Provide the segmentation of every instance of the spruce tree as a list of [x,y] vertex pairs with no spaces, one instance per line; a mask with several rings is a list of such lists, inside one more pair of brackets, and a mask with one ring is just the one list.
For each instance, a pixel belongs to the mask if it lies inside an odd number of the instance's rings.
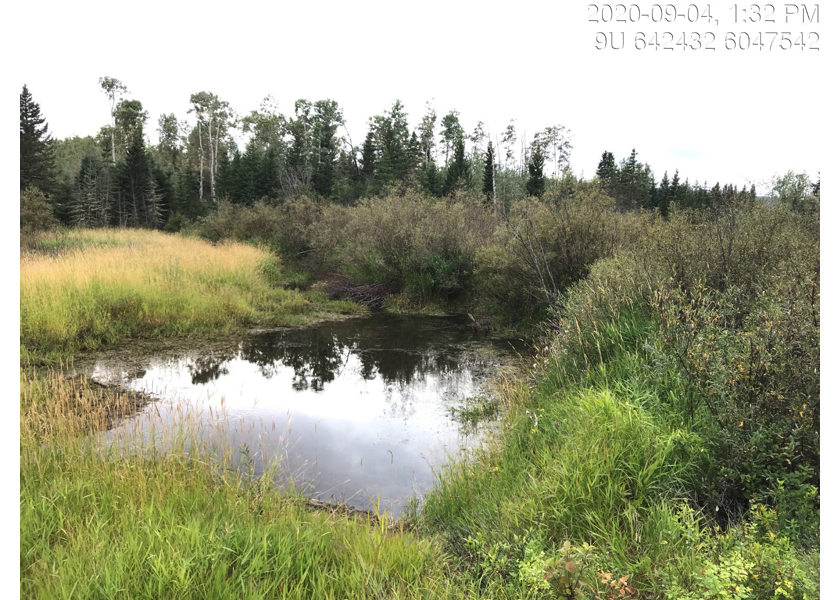
[[529,195],[541,198],[545,191],[546,185],[544,174],[544,157],[540,147],[536,146],[533,151],[530,160],[528,164],[529,178],[526,185],[526,189]]
[[31,186],[36,187],[46,194],[54,192],[55,182],[54,150],[51,137],[48,133],[48,125],[41,115],[39,104],[35,103],[26,85],[24,85],[20,97],[20,189],[23,190]]
[[607,188],[611,187],[614,178],[616,173],[617,169],[613,153],[604,151],[596,171],[596,174]]
[[671,191],[670,183],[667,171],[666,171],[663,176],[658,189],[658,196],[657,200],[660,213],[663,217],[667,217],[669,212],[669,205],[673,198]]
[[377,148],[374,130],[371,128],[368,132],[362,149],[361,164],[361,171],[365,190],[370,188],[373,184],[375,176],[377,159]]
[[111,164],[104,165],[102,160],[97,154],[89,154],[83,158],[76,182],[71,210],[72,221],[75,225],[83,227],[101,227],[108,225],[111,200]]
[[489,142],[485,156],[483,187],[482,190],[487,200],[492,202],[495,201],[495,179],[494,156],[492,142]]
[[451,162],[446,172],[445,187],[444,194],[450,194],[457,190],[469,190],[472,186],[472,174],[469,163],[466,158],[464,138],[460,137],[455,141],[454,150]]

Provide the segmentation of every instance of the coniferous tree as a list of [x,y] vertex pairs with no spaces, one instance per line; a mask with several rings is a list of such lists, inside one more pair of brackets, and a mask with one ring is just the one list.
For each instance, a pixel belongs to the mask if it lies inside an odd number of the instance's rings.
[[663,217],[667,217],[669,212],[669,207],[672,197],[669,179],[667,171],[664,174],[657,191],[657,203],[660,213]]
[[426,163],[421,174],[421,187],[431,195],[437,197],[443,196],[443,188],[444,182],[440,180],[442,171],[438,168],[434,160],[433,160]]
[[55,185],[55,167],[54,150],[51,137],[48,132],[48,125],[41,115],[39,104],[35,103],[26,85],[24,85],[20,97],[20,189],[23,190],[31,186],[36,187],[46,194],[53,192]]
[[469,162],[467,161],[465,149],[465,143],[463,137],[459,137],[454,144],[454,150],[451,162],[446,172],[446,177],[444,187],[445,194],[450,194],[457,190],[469,190],[472,186],[472,174]]
[[716,182],[715,186],[711,189],[709,195],[709,199],[711,207],[715,209],[721,205],[723,201],[723,192],[719,183],[720,182]]
[[375,135],[372,125],[368,132],[362,150],[361,163],[361,171],[364,185],[365,195],[370,189],[374,181],[377,158],[377,149]]
[[382,115],[374,117],[372,124],[376,138],[378,153],[375,178],[378,189],[383,189],[398,182],[406,181],[410,171],[411,162],[409,145],[410,137],[406,113],[402,104],[398,99],[389,111]]
[[415,130],[411,135],[408,145],[408,167],[406,176],[412,180],[416,180],[424,162],[424,152],[419,138]]
[[652,178],[649,166],[641,163],[637,160],[637,154],[634,147],[629,158],[623,160],[617,174],[617,182],[614,193],[618,207],[625,210],[635,209],[649,205],[650,182]]
[[679,171],[677,168],[676,170],[671,183],[670,194],[676,206],[685,207],[687,203],[687,191],[685,184],[681,184],[680,181]]
[[93,154],[84,157],[79,171],[71,209],[71,219],[75,225],[83,227],[101,227],[108,225],[113,193],[111,178],[113,167],[109,164],[105,164],[100,156]]
[[533,151],[528,166],[529,178],[526,187],[527,192],[529,195],[541,198],[545,191],[546,183],[544,173],[544,157],[540,147],[536,146]]
[[614,156],[612,152],[604,151],[598,166],[596,170],[596,174],[603,184],[608,190],[611,189],[616,175],[617,169]]
[[157,227],[161,225],[163,214],[162,198],[159,186],[154,174],[152,161],[146,148],[143,134],[145,122],[148,116],[141,103],[135,100],[122,101],[116,111],[116,130],[119,134],[118,145],[124,153],[124,158],[117,163],[117,177],[118,183],[116,209],[113,219],[115,225],[124,226]]
[[486,199],[490,202],[495,203],[495,172],[494,155],[492,142],[489,142],[485,156],[484,166],[483,193]]

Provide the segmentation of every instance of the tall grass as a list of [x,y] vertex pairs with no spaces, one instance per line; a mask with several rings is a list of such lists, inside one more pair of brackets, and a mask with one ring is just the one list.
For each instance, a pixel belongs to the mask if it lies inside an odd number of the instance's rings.
[[121,338],[222,331],[244,324],[286,325],[305,322],[308,315],[327,311],[346,312],[354,309],[348,303],[331,303],[322,295],[279,288],[280,267],[278,259],[265,250],[252,246],[234,243],[212,245],[204,241],[152,231],[134,230],[71,231],[53,242],[54,251],[50,253],[26,253],[21,256],[21,350],[23,358],[61,355],[115,341]]
[[271,472],[259,478],[242,477],[243,460],[233,452],[217,452],[213,434],[225,441],[224,420],[199,437],[196,416],[184,415],[178,428],[154,442],[130,426],[117,438],[100,432],[116,411],[128,417],[135,408],[130,398],[89,386],[81,379],[67,380],[59,376],[33,377],[21,374],[20,591],[23,597],[100,598],[299,598],[414,597],[444,595],[440,549],[434,542],[403,530],[385,515],[377,519],[311,511],[299,495],[278,493]]

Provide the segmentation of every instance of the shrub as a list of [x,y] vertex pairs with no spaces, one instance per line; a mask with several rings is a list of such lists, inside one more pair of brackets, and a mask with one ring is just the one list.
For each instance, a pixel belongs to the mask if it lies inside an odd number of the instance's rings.
[[412,191],[401,197],[394,195],[379,199],[366,199],[354,208],[331,212],[327,227],[316,238],[322,247],[333,247],[332,263],[360,283],[381,283],[426,299],[437,297],[452,299],[472,285],[475,256],[478,249],[490,236],[493,226],[493,214],[478,200],[465,197],[448,202],[431,200]]
[[479,294],[493,306],[500,307],[515,318],[533,316],[545,311],[555,300],[558,294],[575,282],[586,277],[592,264],[599,259],[611,256],[622,244],[628,226],[634,217],[622,217],[614,212],[614,202],[601,192],[599,188],[592,188],[571,198],[556,199],[548,203],[532,199],[526,199],[514,205],[504,223],[496,229],[493,247],[487,248],[479,255],[476,276],[480,284]]
[[38,232],[49,230],[55,228],[58,223],[54,216],[52,207],[49,203],[45,195],[38,188],[30,187],[20,192],[20,232],[22,241],[25,237],[30,236]]
[[215,243],[224,239],[232,239],[240,241],[265,238],[275,236],[279,228],[279,216],[275,208],[265,203],[257,203],[249,207],[242,207],[223,201],[219,203],[217,211],[201,220],[198,224],[196,230],[200,236]]

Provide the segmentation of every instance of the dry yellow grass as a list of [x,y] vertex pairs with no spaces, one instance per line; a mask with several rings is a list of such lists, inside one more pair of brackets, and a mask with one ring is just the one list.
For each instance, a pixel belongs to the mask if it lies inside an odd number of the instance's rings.
[[[54,356],[128,337],[223,331],[235,325],[254,323],[280,325],[298,323],[301,315],[318,310],[325,301],[324,297],[280,289],[273,285],[279,276],[279,261],[266,250],[248,245],[233,243],[214,246],[204,241],[159,232],[139,230],[85,230],[70,232],[54,243],[60,251],[50,254],[26,254],[21,256],[21,350],[23,358]],[[333,309],[346,310],[346,306],[334,305]]]

